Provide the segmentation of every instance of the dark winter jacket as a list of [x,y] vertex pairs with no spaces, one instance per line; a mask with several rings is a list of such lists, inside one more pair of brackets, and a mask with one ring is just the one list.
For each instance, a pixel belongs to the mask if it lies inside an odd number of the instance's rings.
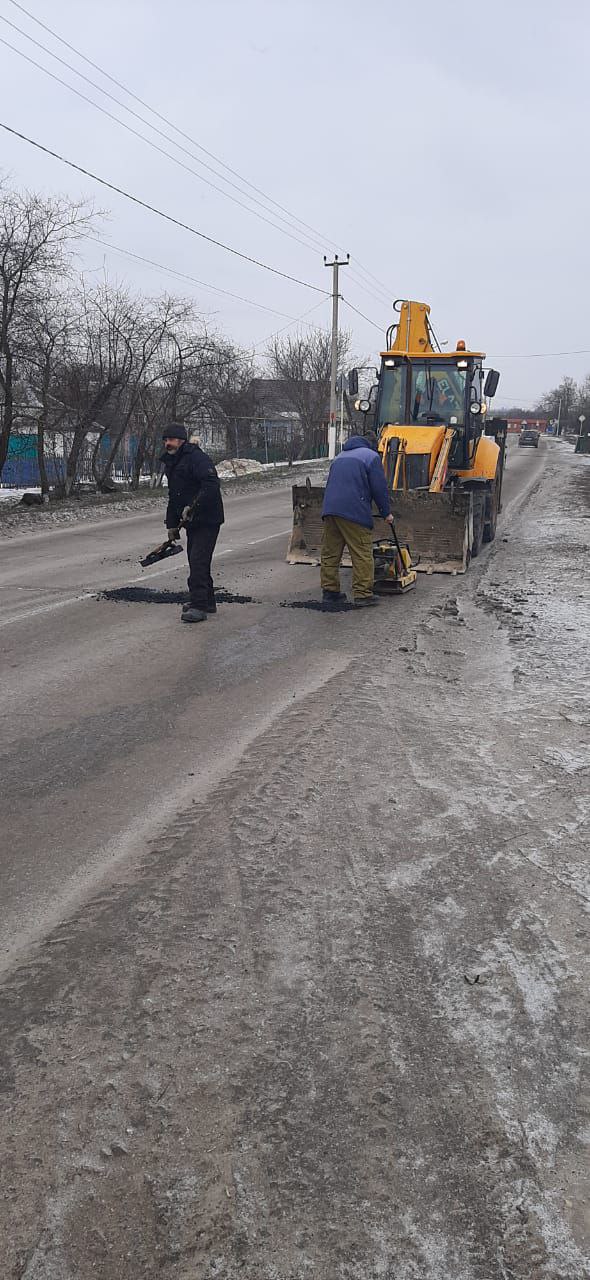
[[211,458],[197,445],[184,442],[175,454],[164,453],[161,457],[168,482],[168,503],[165,520],[166,528],[177,528],[181,521],[183,509],[195,503],[195,512],[191,522],[192,527],[218,526],[224,523],[224,512],[219,479]]
[[326,487],[322,512],[322,516],[338,516],[370,529],[373,528],[372,502],[374,502],[383,518],[390,514],[390,499],[380,455],[368,446],[362,437],[353,436],[345,443],[342,451],[331,464]]

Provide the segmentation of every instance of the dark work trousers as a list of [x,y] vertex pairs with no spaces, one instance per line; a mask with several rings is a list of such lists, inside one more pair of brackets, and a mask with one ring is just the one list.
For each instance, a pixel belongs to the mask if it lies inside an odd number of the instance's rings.
[[189,563],[188,585],[191,605],[202,611],[210,610],[215,604],[214,588],[211,573],[211,560],[219,534],[220,525],[187,528],[187,552]]

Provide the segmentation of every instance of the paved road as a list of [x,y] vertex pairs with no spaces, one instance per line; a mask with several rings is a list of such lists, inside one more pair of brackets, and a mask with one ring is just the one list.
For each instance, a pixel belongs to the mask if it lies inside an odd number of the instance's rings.
[[[255,604],[228,604],[201,628],[184,628],[170,605],[124,605],[83,596],[88,587],[136,576],[135,556],[147,533],[144,518],[28,542],[5,561],[7,612],[0,638],[10,679],[3,684],[3,902],[7,904],[0,1002],[0,1150],[0,1235],[6,1280],[173,1280],[214,1274],[230,1280],[368,1280],[369,1275],[481,1280],[511,1276],[587,1280],[588,1271],[587,1094],[584,1090],[587,994],[588,703],[583,637],[590,623],[586,574],[590,468],[563,446],[544,441],[540,452],[511,455],[500,539],[463,578],[422,578],[417,591],[366,614],[327,615],[277,607],[283,598],[311,594],[318,574],[283,564],[288,499],[274,493],[232,502],[219,568],[226,586],[255,596]],[[7,961],[43,933],[18,967]],[[175,565],[155,585],[183,581]],[[520,502],[538,481],[537,502]],[[120,559],[123,528],[131,562]]]
[[[176,590],[185,587],[185,558],[142,572],[137,558],[162,536],[159,514],[130,516],[14,538],[5,544],[0,561],[0,652],[4,674],[1,712],[2,788],[0,819],[5,837],[0,865],[0,887],[3,909],[0,925],[0,965],[9,963],[122,861],[145,847],[146,840],[215,777],[228,772],[250,740],[287,705],[321,681],[355,650],[364,629],[347,618],[328,619],[309,611],[279,609],[280,601],[308,597],[317,591],[317,572],[284,564],[285,544],[290,522],[290,496],[288,488],[230,497],[216,559],[217,580],[233,592],[254,596],[255,604],[221,606],[218,615],[198,629],[178,625],[178,606],[111,603],[87,594],[131,582]],[[538,453],[511,448],[505,483],[505,506],[515,502],[542,468],[547,449],[545,441]],[[419,594],[388,606],[397,626],[398,604],[410,618],[441,585],[421,578]]]

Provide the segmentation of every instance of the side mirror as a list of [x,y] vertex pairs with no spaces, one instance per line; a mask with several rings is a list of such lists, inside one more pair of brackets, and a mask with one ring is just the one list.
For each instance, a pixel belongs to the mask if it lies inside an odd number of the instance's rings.
[[354,396],[358,395],[359,384],[358,369],[354,368],[348,372],[348,392],[350,396]]
[[493,369],[490,369],[487,374],[484,385],[484,396],[491,398],[495,395],[498,385],[500,377],[499,372]]

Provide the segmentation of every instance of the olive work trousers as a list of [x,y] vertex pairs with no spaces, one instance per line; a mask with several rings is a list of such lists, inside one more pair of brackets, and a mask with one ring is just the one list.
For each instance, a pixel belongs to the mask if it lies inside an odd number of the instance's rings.
[[374,578],[373,531],[355,522],[336,516],[325,516],[323,520],[321,551],[321,586],[324,591],[340,592],[339,568],[344,547],[348,547],[352,562],[352,589],[355,600],[373,595]]

